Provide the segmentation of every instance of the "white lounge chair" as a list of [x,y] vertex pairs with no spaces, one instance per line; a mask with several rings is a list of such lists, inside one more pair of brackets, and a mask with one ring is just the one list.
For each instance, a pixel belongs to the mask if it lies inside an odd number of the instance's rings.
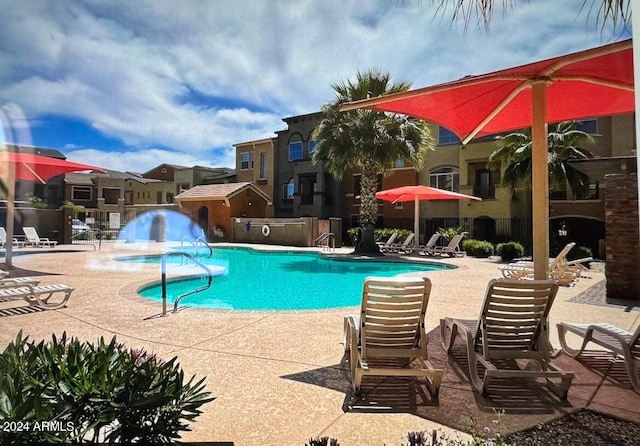
[[[563,322],[557,324],[560,345],[563,351],[570,356],[577,359],[585,350],[589,343],[594,343],[616,354],[623,358],[629,377],[635,392],[640,393],[640,380],[638,376],[640,369],[640,326],[632,333],[610,324],[603,323],[589,324],[575,324]],[[567,331],[582,338],[582,343],[579,349],[574,349],[568,346],[566,339]]]
[[[563,399],[566,397],[574,374],[565,372],[551,363],[548,330],[548,315],[559,286],[551,280],[539,281],[526,281],[506,279],[491,280],[487,288],[483,305],[478,320],[461,320],[453,318],[441,319],[440,324],[443,347],[450,354],[455,340],[459,333],[466,344],[471,383],[475,389],[486,396],[492,378],[544,378],[553,392]],[[538,361],[540,370],[523,368],[515,361],[519,359]],[[485,371],[483,378],[479,376],[478,363],[484,365]],[[504,367],[504,360],[510,360],[509,367]],[[561,381],[555,384],[551,379]]]
[[[566,260],[566,256],[571,250],[575,246],[574,242],[567,244],[554,259],[549,262],[549,277],[561,285],[571,285],[581,276],[584,269],[580,264],[594,259],[587,258],[570,261]],[[533,278],[534,271],[533,262],[525,262],[521,261],[498,267],[504,277],[515,279],[529,279]]]
[[[63,284],[47,285],[41,285],[35,286],[27,284],[11,285],[5,284],[0,287],[0,298],[21,298],[25,300],[31,305],[39,306],[48,309],[56,309],[64,307],[69,299],[74,288]],[[57,301],[49,301],[56,294],[62,294],[61,300]]]
[[386,252],[389,248],[394,242],[398,235],[398,234],[397,230],[395,233],[394,231],[386,242],[376,242],[381,252]]
[[427,242],[424,246],[421,246],[417,248],[420,255],[428,255],[428,252],[436,247],[437,242],[441,236],[439,233],[434,233]]
[[23,231],[25,235],[27,242],[27,246],[44,247],[46,246],[51,247],[55,247],[58,241],[53,241],[47,238],[41,238],[34,227],[23,227]]
[[[4,227],[0,227],[0,247],[6,247],[7,243],[7,235],[6,231]],[[12,240],[12,246],[19,247],[24,247],[26,242],[22,241],[17,240],[19,239],[14,238]]]
[[461,234],[455,234],[446,246],[433,247],[432,249],[427,249],[423,250],[425,255],[440,256],[446,254],[452,257],[460,256],[464,256],[465,252],[461,250],[459,246],[462,239],[465,236]]
[[[352,383],[354,391],[359,393],[363,376],[403,376],[424,377],[431,394],[437,397],[441,383],[443,371],[432,366],[428,360],[427,348],[428,338],[425,326],[425,316],[431,288],[431,283],[428,278],[412,277],[393,278],[367,277],[364,283],[360,316],[345,316],[345,352],[349,353]],[[418,361],[417,367],[409,367],[410,363]],[[400,364],[392,364],[394,359]]]
[[385,253],[408,254],[412,253],[415,247],[414,241],[415,235],[414,233],[410,233],[402,243],[395,243],[389,246],[385,251]]

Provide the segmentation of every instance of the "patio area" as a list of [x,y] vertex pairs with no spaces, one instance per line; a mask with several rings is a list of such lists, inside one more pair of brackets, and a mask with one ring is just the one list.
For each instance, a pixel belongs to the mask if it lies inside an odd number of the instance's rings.
[[[445,370],[439,400],[432,400],[425,388],[412,379],[364,380],[362,396],[355,396],[350,389],[348,365],[344,363],[342,339],[343,315],[357,313],[358,307],[316,311],[234,311],[191,308],[160,318],[161,304],[139,297],[135,291],[143,284],[161,279],[159,264],[123,263],[112,260],[118,255],[159,254],[176,243],[103,244],[99,251],[90,246],[59,246],[54,249],[22,249],[14,258],[14,275],[39,275],[43,284],[64,283],[76,288],[66,308],[53,311],[34,311],[22,301],[0,302],[0,348],[15,338],[20,329],[33,340],[50,339],[52,333],[63,333],[93,342],[101,336],[109,339],[116,334],[118,340],[133,348],[143,348],[167,359],[176,355],[187,376],[206,377],[206,387],[216,399],[202,407],[204,412],[184,435],[183,441],[229,441],[237,446],[264,445],[304,445],[311,437],[326,436],[338,438],[341,446],[396,446],[406,442],[406,432],[439,429],[452,434],[463,426],[461,415],[473,415],[480,427],[490,425],[496,417],[494,410],[505,411],[501,424],[503,434],[535,426],[585,407],[640,423],[640,396],[631,390],[623,364],[597,353],[580,363],[561,353],[555,363],[576,374],[567,400],[562,403],[542,385],[501,381],[486,398],[471,391],[463,344],[448,357],[440,345],[438,322],[443,316],[476,319],[488,280],[500,276],[497,259],[453,258],[434,261],[452,264],[459,268],[427,273],[433,285],[427,316],[430,358],[434,366]],[[640,308],[605,304],[602,267],[593,269],[573,287],[561,287],[551,312],[552,344],[558,347],[556,322],[607,322],[632,331],[639,322]],[[25,309],[20,315],[8,309],[18,307]]]

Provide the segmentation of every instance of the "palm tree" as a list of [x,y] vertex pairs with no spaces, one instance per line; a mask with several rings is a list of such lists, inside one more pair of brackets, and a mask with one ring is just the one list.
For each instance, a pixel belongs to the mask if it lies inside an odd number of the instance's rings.
[[[588,134],[575,128],[577,124],[574,120],[550,125],[548,135],[548,156],[550,189],[565,190],[567,185],[580,197],[588,192],[589,184],[589,177],[576,169],[568,162],[571,160],[589,158],[594,157],[590,151],[580,147],[581,144],[587,143],[592,144],[594,139]],[[502,165],[506,165],[502,180],[502,184],[514,190],[519,189],[527,189],[531,187],[532,162],[531,156],[532,142],[530,131],[523,133],[511,133],[498,139],[498,149],[491,154],[487,165],[488,169],[500,169]]]
[[344,103],[408,90],[412,84],[404,82],[392,83],[390,74],[377,69],[372,69],[357,73],[355,83],[350,80],[332,85],[336,95],[335,100],[321,107],[324,117],[314,132],[316,147],[313,158],[314,164],[324,160],[329,171],[334,177],[341,179],[346,171],[354,168],[362,171],[361,183],[359,224],[362,230],[355,252],[372,254],[380,253],[374,239],[374,226],[378,209],[378,205],[376,197],[378,173],[387,171],[395,166],[399,159],[409,161],[416,170],[422,169],[426,152],[434,148],[434,143],[426,122],[401,115],[365,110],[340,111],[340,107]]
[[[485,28],[488,29],[494,12],[495,0],[431,0],[436,3],[438,12],[444,14],[449,7],[453,7],[452,21],[463,20],[466,29],[469,25],[473,17],[476,16],[478,23],[482,23]],[[596,18],[596,23],[602,23],[603,28],[607,22],[611,22],[615,29],[620,23],[623,27],[627,27],[631,21],[631,0],[583,0],[578,12],[586,10],[589,15],[595,12]],[[508,8],[513,8],[517,0],[501,0],[503,12]]]

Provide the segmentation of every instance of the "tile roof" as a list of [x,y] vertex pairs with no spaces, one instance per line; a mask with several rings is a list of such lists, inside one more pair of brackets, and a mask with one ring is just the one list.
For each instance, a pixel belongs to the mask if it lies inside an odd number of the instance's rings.
[[206,198],[216,198],[220,199],[229,198],[235,195],[245,189],[250,188],[269,201],[270,198],[250,182],[241,182],[237,183],[212,184],[208,185],[198,185],[179,194],[174,198],[177,200],[194,200]]

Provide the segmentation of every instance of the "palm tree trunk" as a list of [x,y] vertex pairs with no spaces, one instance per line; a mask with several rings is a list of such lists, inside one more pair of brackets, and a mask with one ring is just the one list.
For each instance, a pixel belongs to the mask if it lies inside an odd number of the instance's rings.
[[378,205],[375,195],[377,191],[377,177],[378,171],[377,164],[372,160],[365,160],[363,164],[361,183],[361,191],[360,200],[361,204],[360,213],[360,221],[361,231],[358,243],[355,250],[356,254],[380,255],[380,251],[378,246],[375,242],[374,230],[377,217]]

